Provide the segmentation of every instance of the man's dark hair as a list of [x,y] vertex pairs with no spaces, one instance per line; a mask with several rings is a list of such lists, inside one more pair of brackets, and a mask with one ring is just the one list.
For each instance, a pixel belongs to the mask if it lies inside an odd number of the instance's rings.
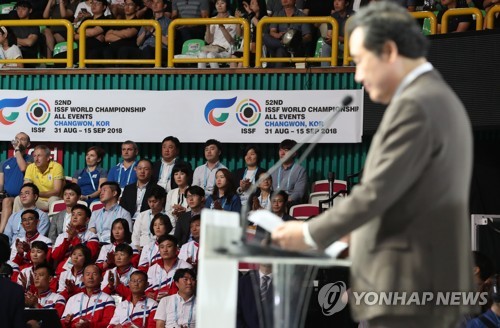
[[[135,152],[138,152],[138,148],[137,143],[133,142],[135,141],[129,140],[127,140],[123,142],[122,145],[132,145],[134,149]],[[100,2],[101,2],[107,6],[108,4],[109,3],[105,0],[100,0],[102,1],[96,0]]]
[[38,249],[42,251],[47,255],[49,250],[48,246],[45,242],[37,240],[36,240],[31,243],[31,249]]
[[160,236],[158,239],[158,245],[166,241],[171,241],[177,248],[178,243],[178,239],[174,236],[172,235],[167,234]]
[[34,267],[33,271],[36,271],[40,269],[46,269],[48,273],[49,276],[55,276],[54,269],[47,263],[41,263],[43,264],[39,264],[35,269]]
[[125,243],[120,243],[122,244],[118,244],[115,248],[115,253],[118,252],[123,252],[129,255],[130,259],[133,255],[133,250],[131,246]]
[[484,281],[491,277],[495,272],[493,264],[490,258],[484,254],[478,251],[473,251],[473,255],[474,263],[479,269],[479,275],[481,280]]
[[288,150],[292,149],[297,143],[295,140],[289,139],[285,139],[279,144],[279,148],[281,149]]
[[141,158],[140,160],[139,158],[138,165],[140,161],[141,162],[145,162],[149,163],[149,164],[152,170],[153,166],[153,164],[151,160],[147,158]]
[[186,197],[188,192],[192,195],[197,195],[201,197],[205,197],[205,193],[204,189],[199,186],[195,185],[192,185],[186,189]]
[[220,152],[221,152],[221,149],[222,145],[218,140],[214,139],[210,139],[205,142],[204,147],[205,148],[211,145],[215,145]]
[[356,28],[360,27],[364,32],[364,41],[363,45],[367,50],[371,51],[380,56],[387,41],[392,41],[396,44],[399,54],[405,57],[414,59],[426,56],[429,45],[427,38],[423,35],[421,28],[413,17],[409,14],[405,8],[395,3],[388,1],[377,1],[371,3],[367,6],[360,9],[349,21],[347,25],[347,29],[349,36]]
[[36,210],[32,209],[27,209],[29,210],[24,210],[21,215],[21,219],[25,214],[30,214],[34,215],[36,220],[39,220],[39,214]]
[[135,275],[138,275],[142,277],[147,284],[148,280],[148,277],[146,273],[142,271],[138,270],[136,271],[135,271],[129,276],[131,277]]
[[274,194],[273,194],[272,198],[273,198],[277,196],[282,196],[284,200],[284,203],[287,203],[288,201],[289,196],[288,195],[284,190],[279,190],[279,191]]
[[194,271],[194,270],[186,268],[180,268],[182,269],[177,269],[174,275],[173,280],[178,283],[179,279],[183,278],[186,273],[190,274],[192,277],[192,278],[196,280],[196,275]]
[[111,190],[117,192],[116,199],[120,199],[119,198],[121,194],[121,188],[119,184],[117,182],[113,181],[106,181],[101,184],[100,187],[101,188],[104,186],[110,186]]
[[65,186],[63,188],[63,195],[65,190],[70,190],[74,191],[77,195],[77,196],[81,196],[82,195],[80,186],[78,184],[71,182],[66,182]]
[[25,188],[26,187],[28,187],[32,189],[34,195],[39,196],[40,192],[38,187],[33,183],[29,182],[31,183],[28,183],[24,184],[21,188],[21,190]]
[[91,218],[91,214],[92,214],[91,210],[86,206],[82,204],[78,204],[78,203],[72,207],[71,211],[77,210],[78,209],[83,210],[87,218]]
[[173,136],[169,136],[165,138],[164,138],[162,142],[162,146],[166,141],[171,141],[175,146],[178,151],[180,151],[181,144],[178,138],[177,138]]

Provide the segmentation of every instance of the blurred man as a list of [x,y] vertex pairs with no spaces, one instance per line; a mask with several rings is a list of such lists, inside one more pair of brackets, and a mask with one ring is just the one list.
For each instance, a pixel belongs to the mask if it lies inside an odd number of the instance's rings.
[[[277,228],[273,235],[273,240],[288,249],[325,248],[352,230],[350,254],[352,258],[351,274],[352,290],[356,292],[401,292],[474,291],[473,283],[468,205],[472,165],[472,130],[464,107],[454,92],[426,59],[428,43],[412,16],[402,7],[392,2],[373,2],[353,16],[348,25],[350,51],[356,65],[355,81],[363,84],[372,101],[389,105],[373,139],[366,161],[362,180],[345,200],[307,223],[290,221]],[[451,327],[460,316],[472,310],[465,301],[453,306],[424,306],[413,303],[408,305],[360,302],[350,307],[355,321],[367,320],[371,327]]]

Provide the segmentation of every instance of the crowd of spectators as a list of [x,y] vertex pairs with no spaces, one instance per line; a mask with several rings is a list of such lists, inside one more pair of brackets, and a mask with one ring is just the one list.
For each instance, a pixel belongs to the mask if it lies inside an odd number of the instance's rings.
[[[264,16],[283,17],[320,16],[332,16],[339,24],[339,48],[343,47],[344,27],[345,21],[361,7],[367,4],[369,0],[192,0],[110,0],[87,0],[80,2],[76,0],[47,0],[41,1],[19,0],[9,14],[2,14],[2,19],[28,20],[38,18],[53,19],[65,19],[73,23],[75,30],[74,38],[77,43],[81,37],[79,27],[83,21],[90,19],[118,19],[123,20],[146,19],[155,19],[161,27],[162,62],[164,66],[167,60],[168,28],[171,21],[177,18],[245,18],[250,22],[251,65],[255,54],[256,26]],[[84,36],[87,40],[86,49],[86,57],[90,59],[153,59],[155,54],[155,30],[150,26],[94,26],[87,29]],[[264,55],[281,57],[300,56],[312,57],[319,55],[326,57],[331,56],[331,27],[327,24],[285,24],[268,24],[263,30]],[[66,28],[62,26],[18,26],[12,27],[0,26],[0,59],[39,58],[66,58],[66,52],[55,50],[57,44],[66,41]],[[185,41],[201,38],[206,45],[195,57],[206,58],[236,58],[242,56],[242,28],[237,24],[213,24],[211,25],[192,25],[178,26],[176,30],[175,47],[175,54],[181,54]],[[423,10],[431,10],[437,14],[440,32],[441,19],[445,11],[451,8],[461,8],[474,7],[488,11],[499,0],[395,0],[410,11]],[[459,32],[475,29],[472,16],[454,16],[450,18],[448,32]],[[267,67],[283,67],[291,63],[268,63]],[[2,67],[23,67],[23,64],[6,64]],[[210,68],[219,68],[219,63],[211,61]],[[199,63],[197,67],[206,68],[206,63]],[[242,64],[231,63],[229,67],[236,67]],[[75,52],[75,64],[78,59],[78,52]],[[36,67],[32,63],[24,67]],[[317,50],[317,40],[321,41]],[[344,53],[339,50],[339,58]],[[330,65],[324,61],[323,66]]]
[[[161,144],[161,158],[155,163],[145,158],[138,158],[140,152],[135,142],[128,140],[121,145],[122,160],[108,171],[101,164],[105,151],[97,145],[86,150],[84,167],[76,171],[71,179],[65,177],[62,166],[50,158],[50,151],[45,145],[37,145],[29,156],[30,138],[26,133],[18,133],[13,141],[14,155],[0,164],[0,187],[3,209],[0,230],[9,242],[11,249],[8,263],[12,269],[11,280],[22,286],[25,293],[25,306],[31,308],[53,308],[59,313],[63,327],[124,326],[130,322],[140,327],[171,327],[176,324],[191,327],[195,325],[195,291],[201,221],[200,213],[203,208],[239,212],[246,202],[253,210],[267,209],[285,220],[294,220],[288,213],[288,208],[305,200],[307,189],[307,175],[305,169],[295,161],[295,154],[282,164],[274,175],[270,175],[260,166],[262,155],[258,146],[249,144],[242,153],[246,165],[232,173],[222,162],[222,147],[219,141],[210,138],[204,145],[205,163],[194,169],[180,158],[181,143],[175,136],[166,137]],[[287,139],[280,142],[278,154],[281,159],[296,145],[295,141]],[[135,310],[138,304],[148,311],[126,311],[130,303]],[[255,230],[255,238],[268,238],[263,230]],[[62,203],[63,209],[57,212],[53,209],[56,203]],[[266,287],[270,285],[270,269],[267,269]]]

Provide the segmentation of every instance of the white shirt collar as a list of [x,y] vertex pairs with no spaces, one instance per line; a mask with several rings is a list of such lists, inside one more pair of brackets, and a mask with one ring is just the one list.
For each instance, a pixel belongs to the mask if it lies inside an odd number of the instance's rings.
[[432,64],[428,62],[425,62],[417,67],[405,76],[396,90],[396,91],[393,96],[391,102],[395,99],[400,96],[404,89],[416,79],[420,76],[432,70],[433,68]]

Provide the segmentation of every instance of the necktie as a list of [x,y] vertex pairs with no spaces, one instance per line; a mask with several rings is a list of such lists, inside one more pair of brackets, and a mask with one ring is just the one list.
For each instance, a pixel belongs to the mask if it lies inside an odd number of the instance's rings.
[[266,296],[268,289],[270,278],[270,277],[265,275],[261,277],[260,292],[260,297],[262,301],[266,299]]

